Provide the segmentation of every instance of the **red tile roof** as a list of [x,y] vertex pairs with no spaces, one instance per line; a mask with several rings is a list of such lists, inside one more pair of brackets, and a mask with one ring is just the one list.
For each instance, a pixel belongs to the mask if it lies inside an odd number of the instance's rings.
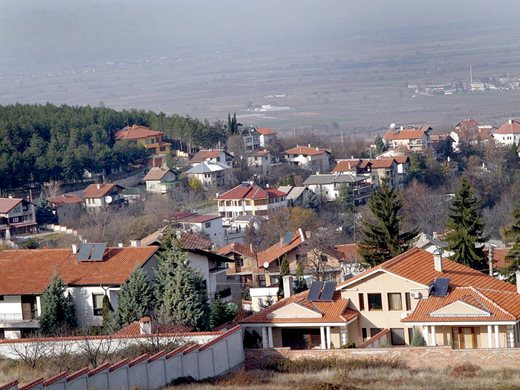
[[422,126],[418,127],[409,127],[401,129],[399,128],[390,129],[385,133],[384,138],[387,140],[396,140],[417,139],[421,139],[425,134],[429,128],[428,126]]
[[252,247],[252,246],[236,242],[233,242],[217,250],[217,254],[226,255],[232,253],[236,253],[240,255],[252,258],[256,258],[257,254]]
[[170,169],[168,168],[156,167],[152,167],[142,180],[147,181],[155,181],[160,180],[169,172],[175,173]]
[[[333,301],[322,302],[316,301],[307,301],[308,291],[303,292],[281,300],[274,304],[257,313],[245,318],[241,323],[344,323],[358,316],[358,312],[347,308],[350,300],[341,298],[341,292],[334,292]],[[321,314],[321,318],[273,318],[268,315],[283,307],[295,303]]]
[[144,247],[107,248],[102,261],[78,261],[75,254],[73,256],[71,249],[41,249],[5,250],[0,253],[0,295],[20,295],[41,294],[48,286],[54,274],[58,274],[65,284],[74,286],[109,285],[119,285],[125,282],[136,267],[144,265],[155,253],[158,248],[157,246]]
[[100,198],[105,196],[113,191],[122,189],[122,187],[116,184],[110,183],[104,184],[91,184],[84,189],[83,194],[85,198]]
[[350,172],[357,169],[357,168],[362,169],[366,169],[368,165],[372,165],[370,161],[366,160],[356,159],[351,159],[347,160],[342,160],[338,162],[336,166],[332,171],[333,172]]
[[82,198],[76,195],[64,195],[57,197],[48,199],[48,202],[52,203],[57,206],[63,205],[66,204],[75,204],[80,203],[82,202]]
[[256,185],[248,183],[243,183],[223,193],[216,197],[217,200],[251,199],[252,200],[272,198],[286,196],[286,193],[275,189],[270,188],[264,189]]
[[384,158],[380,159],[377,159],[371,160],[373,170],[374,169],[387,169],[392,167],[392,165],[397,164],[394,158]]
[[337,259],[344,261],[360,261],[361,257],[359,253],[359,246],[356,244],[341,244],[335,246],[335,250],[342,256]]
[[183,218],[179,218],[175,220],[178,222],[193,223],[203,223],[218,219],[222,217],[219,215],[198,214],[193,214]]
[[191,164],[198,163],[205,161],[209,159],[214,159],[218,157],[223,153],[229,157],[233,157],[231,154],[223,150],[215,149],[211,149],[213,150],[201,150],[196,153],[190,161]]
[[209,250],[213,249],[214,243],[199,235],[191,233],[186,232],[182,232],[179,242],[182,249],[187,250],[201,249],[202,250]]
[[274,135],[275,133],[275,131],[270,128],[257,128],[256,131],[262,135]]
[[512,248],[494,248],[493,251],[493,267],[496,269],[500,270],[504,269],[510,264],[510,260],[505,258],[506,257]]
[[126,127],[121,130],[117,132],[115,136],[116,140],[134,140],[143,139],[154,136],[162,136],[163,132],[158,131],[150,129],[144,126],[134,125],[130,127]]
[[[192,329],[181,325],[167,324],[162,324],[152,323],[152,334],[158,334],[181,333],[190,333]],[[133,336],[137,336],[141,335],[140,326],[139,321],[135,321],[130,324],[124,327],[115,333],[116,336],[126,336],[124,337]]]
[[13,208],[19,204],[22,200],[21,198],[0,198],[0,213],[7,213]]
[[497,134],[519,134],[520,132],[520,122],[516,120],[508,120],[497,129],[494,133]]
[[407,156],[396,156],[392,158],[399,164],[404,164],[410,161],[409,157]]
[[268,155],[271,153],[267,150],[259,150],[251,152],[250,157],[263,157]]
[[325,153],[330,153],[330,152],[323,148],[313,147],[302,146],[298,146],[291,149],[285,151],[284,154],[289,155],[307,155],[312,156],[319,155]]
[[475,128],[479,126],[479,122],[475,121],[477,120],[470,119],[466,119],[456,124],[455,129],[462,128],[468,129]]
[[296,230],[290,242],[286,244],[279,242],[263,251],[258,252],[257,259],[258,267],[263,267],[264,263],[270,263],[291,251],[295,249],[302,244],[305,240],[305,238],[302,238],[302,234],[300,230]]

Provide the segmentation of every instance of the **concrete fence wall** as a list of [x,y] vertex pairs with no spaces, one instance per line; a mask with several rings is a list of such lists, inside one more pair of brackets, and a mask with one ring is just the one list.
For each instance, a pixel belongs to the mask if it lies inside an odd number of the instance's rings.
[[80,242],[83,242],[83,239],[79,232],[69,227],[56,224],[45,224],[41,226],[44,230],[48,230],[52,231],[65,233],[67,234],[76,236]]
[[20,386],[17,381],[0,386],[0,390],[87,390],[91,389],[104,390],[139,389],[159,389],[167,385],[176,379],[183,377],[191,377],[198,380],[213,377],[227,372],[242,364],[245,358],[242,342],[242,333],[239,325],[202,345],[190,345],[181,347],[169,352],[163,351],[151,356],[145,354],[131,360],[126,359],[114,364],[105,364],[94,369],[85,368],[73,373],[62,373],[46,380],[42,378],[31,383]]

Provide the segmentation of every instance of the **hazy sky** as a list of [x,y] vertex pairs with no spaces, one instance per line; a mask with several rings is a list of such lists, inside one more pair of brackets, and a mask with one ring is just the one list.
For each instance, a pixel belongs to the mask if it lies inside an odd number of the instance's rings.
[[58,0],[0,0],[0,44],[4,56],[21,60],[45,58],[56,55],[83,56],[95,55],[109,50],[113,53],[182,46],[207,47],[226,45],[298,44],[307,39],[321,40],[336,39],[350,36],[359,31],[376,31],[382,28],[395,27],[409,28],[411,33],[420,26],[436,24],[466,22],[498,24],[513,22],[520,11],[520,1],[452,0],[425,1],[421,0],[265,0],[260,1],[242,0]]

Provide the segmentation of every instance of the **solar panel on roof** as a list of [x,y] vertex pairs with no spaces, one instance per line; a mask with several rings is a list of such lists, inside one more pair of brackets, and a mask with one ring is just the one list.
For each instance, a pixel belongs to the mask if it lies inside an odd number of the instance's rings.
[[308,296],[308,301],[317,301],[320,295],[323,286],[323,282],[319,281],[314,281],[311,285]]
[[325,282],[321,293],[318,300],[321,301],[332,301],[333,295],[336,287],[336,283],[334,282]]
[[107,245],[106,243],[96,243],[92,252],[91,253],[90,260],[95,261],[101,261],[103,258],[104,253],[106,249]]
[[285,245],[289,244],[292,240],[294,236],[294,232],[287,232],[284,237],[282,244]]
[[449,286],[450,279],[448,278],[437,278],[434,282],[434,284],[432,290],[432,296],[443,297],[447,295]]
[[78,261],[87,261],[89,260],[91,251],[94,246],[94,244],[88,243],[82,243],[80,246],[77,256]]

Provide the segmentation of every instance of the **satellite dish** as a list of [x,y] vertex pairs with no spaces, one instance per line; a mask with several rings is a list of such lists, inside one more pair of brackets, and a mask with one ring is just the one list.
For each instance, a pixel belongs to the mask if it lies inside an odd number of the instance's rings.
[[269,266],[269,262],[264,262],[263,265],[263,266],[266,270]]
[[113,200],[112,196],[108,195],[106,197],[105,195],[104,201],[105,199],[105,203],[110,204]]
[[390,129],[394,129],[396,126],[396,124],[395,123],[391,123],[390,125]]

